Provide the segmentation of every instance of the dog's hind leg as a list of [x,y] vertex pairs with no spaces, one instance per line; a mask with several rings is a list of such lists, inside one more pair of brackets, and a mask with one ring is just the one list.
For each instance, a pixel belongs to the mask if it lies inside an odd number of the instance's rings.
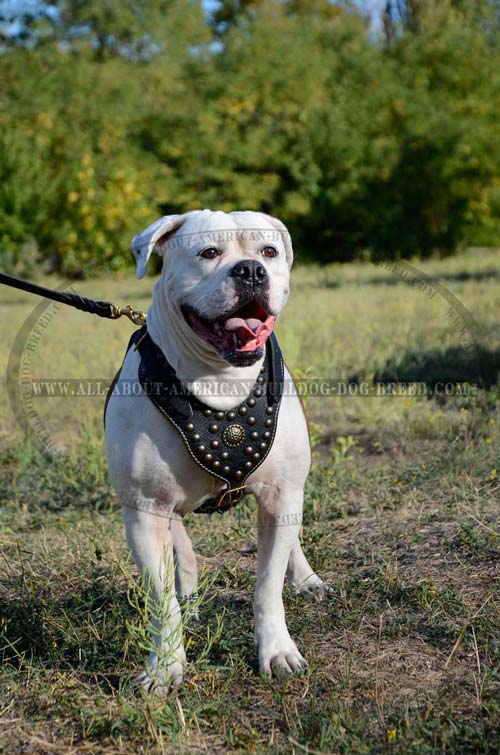
[[175,594],[174,579],[173,541],[171,529],[172,519],[167,516],[124,506],[123,512],[128,544],[144,584],[145,602],[150,609],[149,617],[154,644],[154,650],[150,653],[145,669],[135,682],[150,690],[166,693],[171,686],[177,686],[182,682],[185,657],[182,639],[181,611]]
[[[198,583],[198,573],[196,556],[192,544],[181,519],[171,519],[171,530],[175,560],[175,584],[177,595],[180,601],[189,603],[195,601]],[[190,613],[197,618],[197,609],[193,606]]]
[[294,591],[307,598],[311,598],[317,600],[321,600],[325,594],[331,592],[331,588],[317,575],[309,564],[303,552],[299,538],[297,538],[292,548],[289,558],[287,568],[287,578]]

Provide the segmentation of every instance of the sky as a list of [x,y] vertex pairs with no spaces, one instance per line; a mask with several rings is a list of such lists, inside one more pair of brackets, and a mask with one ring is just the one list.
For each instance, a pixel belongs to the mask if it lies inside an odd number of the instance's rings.
[[[20,9],[36,7],[39,3],[35,0],[0,0],[0,6],[3,11],[12,9],[18,12]],[[385,0],[352,0],[355,4],[368,13],[377,12],[383,7]],[[217,6],[219,0],[202,0],[204,8],[209,12]]]
[[[24,11],[36,9],[41,4],[36,0],[0,0],[0,12],[5,13],[6,15],[19,13]],[[371,18],[373,28],[377,27],[380,17],[380,12],[385,4],[385,0],[350,0],[363,12]],[[203,6],[208,14],[218,6],[218,0],[202,0]]]
[[[359,7],[361,10],[372,18],[372,25],[376,25],[376,19],[380,18],[380,12],[383,8],[385,4],[385,0],[352,0],[353,4]],[[212,11],[218,4],[218,0],[202,0],[204,8],[208,12]]]

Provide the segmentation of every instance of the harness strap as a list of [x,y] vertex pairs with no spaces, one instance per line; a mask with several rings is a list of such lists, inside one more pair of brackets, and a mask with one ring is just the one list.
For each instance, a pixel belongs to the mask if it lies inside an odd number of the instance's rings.
[[118,383],[125,358],[132,345],[137,342],[139,335],[143,333],[147,332],[145,326],[138,330],[133,332],[131,336],[123,359],[122,364],[115,375],[111,383],[105,398],[105,403],[103,413],[103,423],[105,427],[105,423],[106,413],[109,401],[112,395],[115,388]]

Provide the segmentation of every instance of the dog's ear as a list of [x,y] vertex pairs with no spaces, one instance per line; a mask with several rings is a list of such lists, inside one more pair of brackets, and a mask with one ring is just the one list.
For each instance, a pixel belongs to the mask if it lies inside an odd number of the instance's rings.
[[291,238],[290,234],[288,230],[282,221],[275,217],[266,214],[266,218],[270,221],[274,228],[279,231],[285,247],[286,259],[289,268],[291,268],[293,263],[293,250]]
[[133,238],[131,246],[137,263],[137,269],[136,274],[138,278],[142,278],[145,274],[150,256],[153,251],[161,255],[164,254],[168,240],[177,232],[184,222],[189,212],[184,214],[163,216]]

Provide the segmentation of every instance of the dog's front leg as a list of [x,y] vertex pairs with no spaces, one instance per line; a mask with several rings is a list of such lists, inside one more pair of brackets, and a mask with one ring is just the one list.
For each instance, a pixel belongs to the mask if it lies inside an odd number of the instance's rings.
[[135,681],[149,690],[165,693],[172,686],[177,686],[182,682],[185,659],[183,644],[181,614],[175,591],[173,548],[170,517],[134,508],[123,507],[123,511],[127,541],[151,602],[151,620],[153,637],[155,648],[149,655],[145,669]]
[[171,519],[171,530],[175,559],[175,585],[178,598],[181,603],[187,605],[189,615],[194,618],[199,618],[198,609],[196,605],[197,599],[198,573],[196,556],[194,552],[192,544],[181,519]]
[[281,669],[288,672],[299,670],[305,661],[289,634],[286,623],[282,594],[285,575],[292,548],[297,541],[301,523],[303,496],[303,489],[290,489],[281,484],[265,485],[258,498],[258,564],[257,579],[254,603],[255,637],[258,648],[260,671],[269,675],[272,670]]

